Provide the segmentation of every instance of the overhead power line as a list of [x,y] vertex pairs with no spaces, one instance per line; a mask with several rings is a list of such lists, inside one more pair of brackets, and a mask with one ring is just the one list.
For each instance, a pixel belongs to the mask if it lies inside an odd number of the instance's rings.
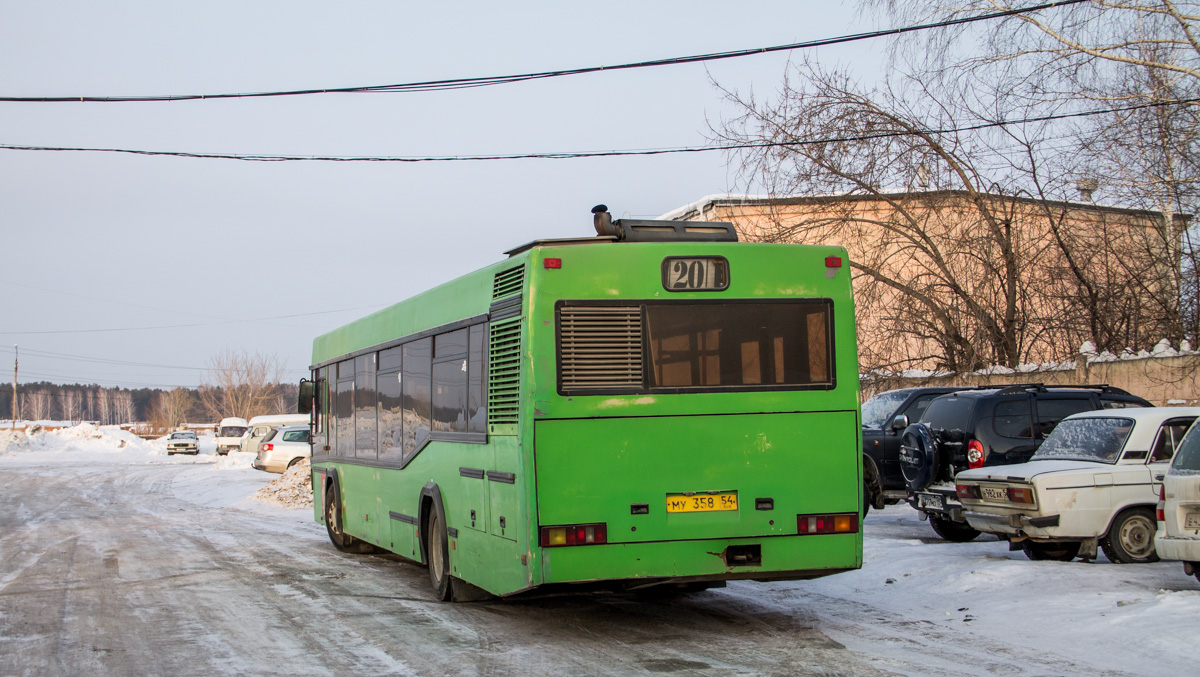
[[[483,161],[537,159],[573,159],[605,157],[647,156],[782,147],[792,147],[861,141],[905,136],[948,134],[1133,111],[1146,108],[1200,103],[1200,98],[1160,101],[1096,110],[1042,115],[1009,120],[988,121],[970,125],[910,130],[901,130],[823,138],[783,141],[768,141],[702,146],[669,147],[650,149],[468,155],[426,156],[321,156],[232,154],[109,148],[32,146],[0,144],[0,150],[110,153],[204,159],[220,159],[259,162],[388,162],[409,163]],[[140,329],[177,328],[245,321],[232,320],[227,322],[145,327]],[[71,332],[0,332],[0,334],[65,333]],[[77,330],[78,331],[124,331],[119,329]],[[292,315],[266,319],[279,319],[300,316]]]
[[266,92],[133,96],[52,96],[30,97],[0,96],[0,102],[43,103],[97,102],[151,102],[276,97],[310,95],[356,93],[405,93],[456,90],[594,73],[716,61],[784,51],[789,51],[854,42],[932,29],[956,26],[1081,3],[1090,0],[1060,0],[1036,5],[904,27],[880,30],[795,43],[619,64],[506,75],[433,80],[383,85],[316,88]]
[[271,317],[261,317],[238,319],[217,322],[146,326],[138,327],[85,329],[30,331],[6,331],[0,330],[0,335],[60,334],[87,333],[98,333],[166,329],[190,328],[195,327],[224,325],[236,323],[284,319],[320,315],[382,307],[389,304],[373,304],[348,308],[283,315]]

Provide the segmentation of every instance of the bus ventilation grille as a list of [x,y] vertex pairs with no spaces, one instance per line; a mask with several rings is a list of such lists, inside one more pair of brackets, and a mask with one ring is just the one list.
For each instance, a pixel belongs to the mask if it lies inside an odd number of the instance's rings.
[[523,285],[524,264],[498,273],[494,276],[493,291],[493,299],[499,299],[520,292]]
[[490,425],[505,424],[513,424],[518,423],[520,358],[521,354],[520,335],[521,325],[519,316],[505,320],[495,321],[490,324],[489,355],[488,421]]
[[569,307],[560,307],[559,324],[561,353],[560,366],[563,391],[620,388],[641,388],[643,384],[643,351],[641,311],[639,307],[609,307],[605,306]]

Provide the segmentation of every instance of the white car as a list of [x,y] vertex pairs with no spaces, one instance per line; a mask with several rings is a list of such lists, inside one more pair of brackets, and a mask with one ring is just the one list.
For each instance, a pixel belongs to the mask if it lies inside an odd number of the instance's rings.
[[252,463],[253,467],[269,472],[281,473],[302,459],[311,456],[310,429],[308,425],[277,426],[260,442],[257,456]]
[[1158,518],[1158,530],[1155,535],[1155,546],[1160,558],[1183,561],[1185,573],[1195,576],[1200,581],[1200,431],[1200,426],[1196,426],[1184,439],[1169,470],[1164,476],[1160,494]]
[[1068,561],[1076,557],[1095,558],[1098,545],[1110,560],[1118,563],[1155,562],[1155,509],[1160,490],[1155,477],[1165,472],[1183,435],[1200,413],[1200,408],[1163,407],[1155,408],[1088,411],[1072,415],[1060,421],[1028,463],[974,469],[958,473],[955,490],[963,505],[965,518],[974,529],[1008,538],[1011,550],[1020,547],[1030,559],[1051,559]]
[[196,455],[198,452],[198,440],[194,431],[178,431],[171,434],[167,441],[167,454],[171,455],[179,453]]

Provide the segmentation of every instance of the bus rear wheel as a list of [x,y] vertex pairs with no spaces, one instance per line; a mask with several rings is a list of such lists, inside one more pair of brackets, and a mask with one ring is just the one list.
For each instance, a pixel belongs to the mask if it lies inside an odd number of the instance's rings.
[[451,581],[449,570],[449,550],[445,516],[439,500],[432,503],[426,538],[426,547],[427,561],[430,581],[436,598],[440,601],[450,601],[452,596]]

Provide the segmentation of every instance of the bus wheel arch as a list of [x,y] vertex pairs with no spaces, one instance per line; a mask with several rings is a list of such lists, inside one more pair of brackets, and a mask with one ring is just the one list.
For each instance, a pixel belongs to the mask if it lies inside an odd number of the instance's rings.
[[433,483],[427,483],[421,492],[420,512],[419,523],[421,528],[420,541],[423,562],[428,566],[430,583],[436,598],[440,601],[451,601],[452,595],[450,556],[448,530],[445,511],[439,487]]
[[346,533],[343,528],[342,516],[343,508],[343,499],[340,486],[340,481],[336,472],[331,472],[326,482],[324,513],[327,530],[330,540],[339,551],[358,554],[370,552],[374,550],[373,546]]

